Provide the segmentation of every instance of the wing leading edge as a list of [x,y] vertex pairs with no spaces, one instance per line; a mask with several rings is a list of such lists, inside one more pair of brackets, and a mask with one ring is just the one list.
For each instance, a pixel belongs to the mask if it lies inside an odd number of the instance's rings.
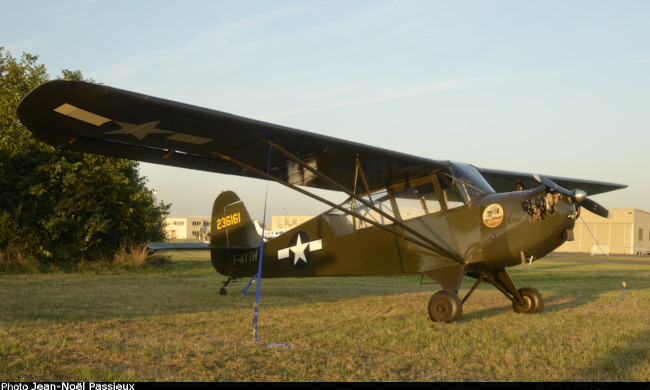
[[[359,187],[356,182],[357,165],[361,167],[370,192],[382,188],[388,184],[422,176],[438,170],[449,170],[449,162],[422,158],[259,121],[230,114],[166,100],[105,86],[76,81],[56,80],[41,85],[25,96],[18,108],[18,115],[23,124],[38,138],[56,147],[64,149],[219,173],[259,178],[260,177],[227,161],[223,156],[236,159],[263,172],[268,171],[267,162],[270,142],[281,147],[319,172],[352,191]],[[332,186],[285,155],[274,153],[271,162],[270,175],[291,184],[333,190]],[[532,174],[492,170],[478,169],[497,192],[514,191],[519,183],[525,188],[535,187],[536,182]],[[620,184],[550,177],[557,183],[568,188],[581,188],[591,195],[626,187]]]

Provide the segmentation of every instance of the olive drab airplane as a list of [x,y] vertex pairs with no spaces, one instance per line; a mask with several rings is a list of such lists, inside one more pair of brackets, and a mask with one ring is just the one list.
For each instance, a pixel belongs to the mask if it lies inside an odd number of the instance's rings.
[[[58,148],[213,172],[275,181],[329,205],[330,210],[264,243],[262,277],[293,277],[391,275],[420,275],[429,277],[442,286],[427,304],[432,321],[453,322],[460,318],[463,304],[482,281],[491,284],[510,300],[516,313],[540,313],[544,304],[541,294],[533,287],[516,288],[506,268],[535,261],[573,237],[573,227],[582,208],[607,218],[610,212],[586,196],[627,187],[620,184],[478,168],[464,163],[432,160],[263,122],[104,86],[75,81],[59,80],[43,84],[26,95],[17,109],[20,120],[36,137]],[[234,192],[226,191],[217,196],[213,206],[210,244],[185,244],[163,243],[150,245],[154,249],[210,249],[212,264],[217,271],[229,280],[257,275],[261,241],[254,224],[243,203]],[[308,191],[309,187],[343,192],[350,197],[338,205]],[[462,300],[458,294],[463,276],[477,280]]]

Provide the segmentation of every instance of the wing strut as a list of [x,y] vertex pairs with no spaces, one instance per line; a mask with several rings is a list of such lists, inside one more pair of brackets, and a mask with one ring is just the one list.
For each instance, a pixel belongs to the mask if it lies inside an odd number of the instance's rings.
[[[357,191],[357,185],[360,176],[366,192],[371,203],[373,203],[372,197],[361,166],[358,153],[355,160],[355,171],[354,186],[353,191],[356,195]],[[351,201],[351,210],[354,211],[355,209],[355,203]],[[353,217],[354,223],[352,224],[356,225],[356,218]]]
[[[457,254],[454,254],[418,232],[383,211],[353,192],[324,175],[320,172],[296,157],[278,145],[271,142],[272,141],[264,140],[275,149],[304,168],[308,170],[332,186],[337,188],[373,211],[379,214],[401,228],[433,247],[437,249],[436,253],[443,254],[447,257],[450,257],[459,263],[464,264],[461,257]],[[365,184],[365,178],[358,159],[357,160],[357,167],[361,174],[362,179]],[[377,223],[372,223],[376,226],[384,226]],[[401,237],[406,238],[403,233]],[[356,213],[351,215],[355,217]]]
[[[357,155],[355,165],[356,163],[356,172],[358,172],[359,173],[361,178],[364,185],[365,190],[368,195],[369,199],[372,204],[372,198],[370,192],[362,167],[361,167],[359,158]],[[356,185],[356,176],[355,178],[355,187]]]
[[266,142],[293,160],[304,168],[309,170],[323,180],[335,187],[340,189],[344,192],[387,218],[403,229],[416,236],[418,239],[404,235],[404,234],[354,212],[303,189],[270,175],[231,157],[220,153],[214,153],[220,158],[258,175],[275,181],[294,190],[328,205],[374,226],[398,236],[406,240],[423,247],[446,258],[448,258],[460,264],[464,264],[463,260],[460,256],[433,242],[412,229],[383,212],[372,205],[367,204],[367,202],[322,174],[287,152],[283,149],[269,141],[264,141]]

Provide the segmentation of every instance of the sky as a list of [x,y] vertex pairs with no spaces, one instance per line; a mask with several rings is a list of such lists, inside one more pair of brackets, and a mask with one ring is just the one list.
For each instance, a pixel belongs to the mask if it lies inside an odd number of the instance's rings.
[[[0,46],[17,58],[24,52],[37,55],[53,80],[65,69],[81,71],[85,77],[110,86],[436,160],[461,161],[480,167],[628,184],[628,188],[591,198],[609,208],[635,208],[650,212],[650,30],[648,1],[474,1],[288,0],[83,1],[24,0],[4,3],[0,19]],[[253,218],[274,215],[318,215],[328,207],[274,183],[143,163],[139,170],[174,214],[210,215],[214,198],[223,190],[233,190],[244,200]],[[318,191],[333,202],[345,199],[334,192]]]

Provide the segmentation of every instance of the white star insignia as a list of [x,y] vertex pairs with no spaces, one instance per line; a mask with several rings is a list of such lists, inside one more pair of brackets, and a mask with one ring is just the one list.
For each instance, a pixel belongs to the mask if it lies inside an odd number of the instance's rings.
[[294,255],[293,260],[293,266],[297,265],[299,261],[306,263],[308,262],[306,250],[309,246],[309,253],[317,251],[322,250],[322,239],[318,239],[311,241],[303,243],[300,235],[298,235],[296,243],[292,246],[278,250],[278,260],[282,260],[290,257],[291,253]]
[[298,238],[297,242],[294,246],[289,248],[294,254],[294,266],[300,260],[304,261],[306,264],[307,260],[305,253],[305,250],[309,243],[304,243],[304,245],[301,241],[301,237],[299,235]]

